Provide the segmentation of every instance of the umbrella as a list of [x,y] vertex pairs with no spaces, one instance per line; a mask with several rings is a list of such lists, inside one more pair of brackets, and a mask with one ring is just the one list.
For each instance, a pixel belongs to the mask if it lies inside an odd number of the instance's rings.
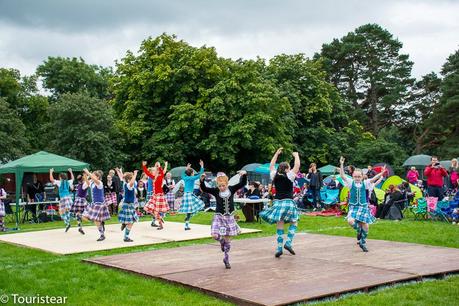
[[248,172],[253,172],[260,166],[262,165],[259,163],[250,163],[252,164],[248,164],[243,167],[242,166],[242,170],[244,170]]
[[180,178],[185,170],[186,170],[186,167],[182,166],[183,167],[176,167],[170,170],[169,172],[170,172],[172,177],[175,178]]
[[[270,163],[266,163],[262,165],[261,165],[256,168],[254,172],[262,174],[270,174]],[[278,164],[275,164],[275,169],[279,168],[278,167]]]
[[323,175],[330,175],[334,174],[338,172],[336,169],[338,168],[332,165],[327,165],[318,169],[322,174]]
[[392,168],[389,164],[382,163],[378,163],[373,166],[373,170],[374,170],[378,173],[380,173],[382,170],[382,168],[385,164],[386,168],[386,174],[385,172],[384,176],[393,176],[395,174]]
[[231,185],[235,185],[240,182],[240,176],[241,175],[237,174],[232,177],[230,179],[228,184]]
[[420,167],[424,167],[429,164],[431,163],[431,156],[429,155],[415,155],[410,157],[406,160],[405,161],[402,166],[405,167],[416,166]]
[[445,161],[440,161],[440,163],[444,168],[449,169],[451,166],[451,161],[447,160],[443,160]]

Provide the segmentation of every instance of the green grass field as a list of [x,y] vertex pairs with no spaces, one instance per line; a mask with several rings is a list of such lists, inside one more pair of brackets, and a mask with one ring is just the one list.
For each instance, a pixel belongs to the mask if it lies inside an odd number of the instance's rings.
[[[83,263],[81,260],[89,257],[125,253],[131,253],[135,257],[135,252],[209,242],[210,238],[193,241],[146,246],[62,256],[52,254],[41,251],[0,243],[0,294],[18,294],[24,296],[48,295],[53,296],[67,296],[67,305],[221,305],[228,304],[223,301],[184,287],[124,272]],[[366,294],[351,294],[338,299],[316,302],[317,305],[457,305],[459,297],[459,275],[453,275],[443,279],[427,281],[419,283],[411,283],[382,288]],[[440,222],[416,221],[409,218],[400,222],[380,221],[370,228],[369,239],[380,239],[459,248],[459,226]],[[312,217],[302,216],[299,225],[299,231],[344,236],[354,236],[353,230],[346,225],[343,218],[329,217]],[[261,233],[239,236],[238,239],[274,235],[275,231],[274,227],[266,224],[240,222],[241,227],[261,229]],[[61,221],[42,224],[24,224],[21,228],[21,232],[64,227]],[[192,219],[192,223],[211,224],[212,213],[202,213]],[[182,221],[184,216],[169,216],[166,221]]]

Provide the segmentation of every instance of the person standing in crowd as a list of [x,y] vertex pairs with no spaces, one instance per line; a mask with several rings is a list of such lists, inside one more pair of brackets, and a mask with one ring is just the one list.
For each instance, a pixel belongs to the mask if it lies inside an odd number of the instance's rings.
[[374,177],[377,173],[376,172],[371,165],[368,165],[367,168],[368,170],[366,174],[367,178],[370,179]]
[[0,232],[6,231],[5,230],[5,228],[3,218],[6,216],[5,205],[2,200],[6,199],[7,198],[7,194],[5,190],[4,189],[0,187]]
[[455,190],[458,188],[459,180],[459,164],[457,159],[452,159],[451,163],[451,167],[449,169],[450,181],[450,185],[451,189]]
[[105,203],[109,209],[110,215],[115,215],[118,211],[118,200],[117,195],[115,191],[116,190],[114,181],[113,180],[113,176],[109,173],[106,178],[106,181],[104,185],[105,196],[104,194],[105,199]]
[[431,164],[426,167],[424,171],[424,174],[427,179],[427,191],[429,196],[438,198],[438,200],[442,200],[444,196],[444,192],[443,188],[444,182],[443,178],[447,176],[448,174],[446,170],[439,162],[437,156],[431,156]]
[[317,165],[315,163],[311,163],[309,169],[309,171],[306,177],[309,181],[309,187],[312,198],[314,209],[314,210],[322,208],[321,207],[321,205],[320,190],[322,186],[322,176],[320,170],[317,169]]
[[406,177],[409,183],[415,185],[419,184],[418,183],[419,177],[419,173],[414,166],[410,168],[410,169],[407,173]]
[[[26,189],[27,193],[27,199],[28,203],[30,203],[39,202],[43,200],[43,194],[42,194],[44,190],[42,183],[37,179],[37,175],[33,173],[33,182],[28,184]],[[36,216],[37,206],[33,204],[29,204],[25,206],[25,211],[28,211],[32,213],[32,217],[34,222],[38,221]],[[42,210],[43,209],[43,205],[42,204],[38,206],[38,210]]]
[[113,191],[115,192],[117,201],[116,205],[118,206],[122,198],[121,189],[121,178],[116,175],[114,170],[112,168],[109,172],[110,177],[111,176],[113,183]]

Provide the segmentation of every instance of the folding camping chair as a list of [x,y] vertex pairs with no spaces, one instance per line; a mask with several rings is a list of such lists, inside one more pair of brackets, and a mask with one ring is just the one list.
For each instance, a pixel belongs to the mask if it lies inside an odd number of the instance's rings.
[[423,219],[427,219],[428,212],[427,201],[425,198],[419,198],[417,201],[417,205],[411,207],[411,211],[413,214],[416,221],[418,217],[422,217]]
[[445,221],[449,223],[447,216],[447,211],[449,208],[449,201],[438,201],[436,205],[434,210],[433,211],[429,211],[429,216],[430,216],[432,220],[436,220]]

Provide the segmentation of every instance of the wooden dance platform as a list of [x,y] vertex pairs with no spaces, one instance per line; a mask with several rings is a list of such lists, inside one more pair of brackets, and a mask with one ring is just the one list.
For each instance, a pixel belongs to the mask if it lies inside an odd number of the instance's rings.
[[[173,222],[165,222],[165,228],[160,231],[150,225],[150,221],[135,223],[129,237],[135,241],[127,243],[123,241],[123,233],[120,229],[120,224],[109,224],[105,226],[105,233],[106,239],[100,242],[96,241],[99,237],[99,233],[96,226],[84,226],[85,235],[80,234],[76,226],[71,227],[69,231],[65,233],[64,228],[58,229],[19,233],[15,233],[0,235],[0,242],[6,242],[59,254],[69,254],[113,249],[178,241],[182,241],[206,238],[210,238],[210,225],[204,225],[190,224],[191,230],[185,232],[183,223]],[[242,234],[246,233],[259,232],[259,230],[246,229],[242,228]]]
[[361,290],[365,291],[378,286],[411,280],[420,280],[424,277],[459,272],[459,249],[377,240],[368,240],[369,253],[363,253],[357,245],[355,238],[310,234],[297,234],[294,242],[295,256],[285,254],[279,259],[274,257],[275,237],[246,239],[233,241],[230,256],[232,269],[228,270],[224,268],[219,244],[207,244],[140,252],[135,255],[125,254],[93,258],[85,261],[108,267],[115,268],[184,285],[239,304],[260,305],[283,305],[329,297],[337,297],[341,294]]

